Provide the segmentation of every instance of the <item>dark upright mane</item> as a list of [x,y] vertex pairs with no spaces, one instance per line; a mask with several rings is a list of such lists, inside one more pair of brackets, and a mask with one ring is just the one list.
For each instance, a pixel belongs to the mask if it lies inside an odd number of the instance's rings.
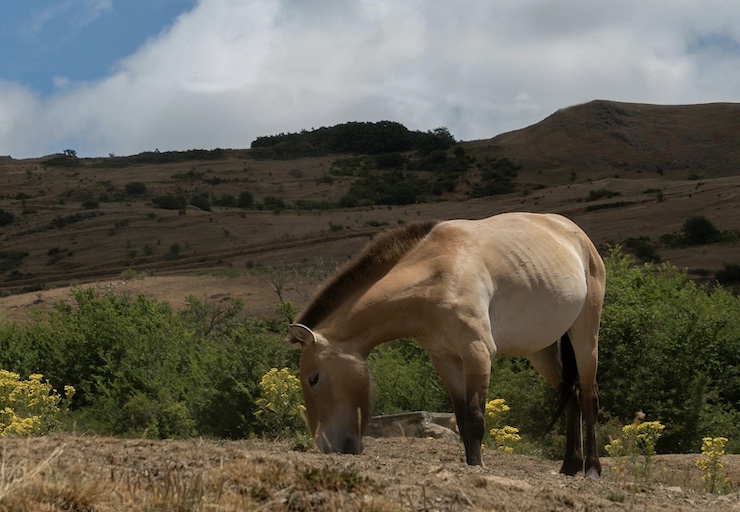
[[297,317],[294,323],[300,323],[312,328],[317,325],[340,306],[346,298],[347,293],[351,293],[364,283],[378,278],[397,262],[412,249],[418,245],[439,222],[435,220],[411,223],[398,228],[389,229],[380,233],[368,243],[358,255],[347,263],[325,282],[309,303]]

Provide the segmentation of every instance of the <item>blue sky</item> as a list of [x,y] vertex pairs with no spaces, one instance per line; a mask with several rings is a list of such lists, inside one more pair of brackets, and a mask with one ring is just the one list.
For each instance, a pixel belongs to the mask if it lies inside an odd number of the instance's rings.
[[150,38],[154,37],[176,21],[176,17],[196,5],[196,0],[129,0],[115,2],[111,0],[32,0],[7,2],[0,9],[3,19],[0,31],[0,78],[18,83],[42,95],[49,95],[66,82],[88,82],[98,80],[110,73],[120,59],[133,53]]
[[422,131],[446,125],[456,137],[466,140],[487,138],[537,122],[558,109],[596,99],[665,104],[740,102],[740,13],[735,0],[624,0],[620,2],[525,0],[371,0],[30,0],[4,2],[0,8],[0,154],[22,159],[75,149],[81,157],[132,154],[154,149],[169,150],[222,147],[247,147],[256,136],[355,121],[393,120]]

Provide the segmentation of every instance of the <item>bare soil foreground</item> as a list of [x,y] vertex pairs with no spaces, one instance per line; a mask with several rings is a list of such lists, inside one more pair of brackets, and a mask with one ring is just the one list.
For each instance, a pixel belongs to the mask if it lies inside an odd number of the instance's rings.
[[[120,511],[363,510],[367,511],[530,510],[543,511],[646,510],[679,511],[740,510],[740,497],[736,488],[732,494],[717,496],[700,491],[700,474],[695,465],[696,455],[658,455],[654,470],[654,483],[649,487],[618,479],[608,471],[609,461],[605,460],[605,476],[598,482],[558,475],[558,462],[540,458],[489,451],[484,454],[485,468],[465,466],[460,442],[437,439],[411,438],[366,438],[366,451],[360,456],[323,455],[313,449],[306,452],[292,451],[288,442],[242,441],[233,442],[194,440],[180,441],[125,440],[97,437],[54,436],[41,438],[0,440],[0,511]],[[725,456],[725,471],[735,484],[740,480],[740,455]]]

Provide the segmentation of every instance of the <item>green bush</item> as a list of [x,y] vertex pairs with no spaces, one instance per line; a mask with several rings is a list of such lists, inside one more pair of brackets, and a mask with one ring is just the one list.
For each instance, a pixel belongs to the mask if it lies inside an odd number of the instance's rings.
[[156,196],[152,198],[152,203],[155,207],[164,209],[173,210],[181,210],[187,207],[187,201],[185,197],[181,195],[167,194],[165,195]]
[[588,196],[587,201],[596,201],[596,200],[612,198],[620,195],[620,192],[618,192],[602,188],[603,189],[594,190],[590,191]]
[[482,183],[474,186],[471,192],[471,197],[484,197],[510,193],[516,191],[516,186],[513,180],[517,177],[519,171],[522,167],[507,158],[488,158],[481,167],[481,177]]
[[14,222],[15,220],[15,216],[12,212],[4,210],[5,209],[0,209],[0,226],[3,226],[8,225]]
[[79,428],[103,434],[181,437],[197,434],[236,437],[260,431],[261,427],[254,415],[261,376],[274,366],[297,368],[297,352],[282,342],[283,335],[268,334],[260,323],[245,318],[239,303],[232,307],[214,306],[190,297],[183,314],[175,315],[168,305],[140,296],[101,294],[92,289],[74,291],[74,304],[58,302],[47,319],[38,314],[27,326],[0,323],[0,367],[25,375],[42,372],[57,390],[68,384],[78,390],[72,401],[73,418]]
[[435,371],[428,354],[412,340],[404,339],[375,349],[370,355],[369,364],[373,381],[373,414],[388,414],[406,411],[424,410],[435,411],[450,411],[450,401],[441,380]]
[[248,191],[242,191],[239,196],[237,206],[240,208],[251,208],[254,203],[254,198],[252,194]]
[[740,264],[729,264],[725,263],[722,269],[718,270],[716,274],[716,278],[718,282],[724,285],[732,285],[740,283]]
[[147,193],[147,187],[145,183],[136,181],[138,182],[130,182],[126,184],[124,189],[126,194],[131,195],[143,195]]
[[198,208],[204,211],[212,211],[211,206],[209,195],[207,192],[194,192],[191,196],[189,204]]
[[85,209],[98,209],[100,205],[100,201],[98,199],[90,198],[91,199],[87,199],[82,202],[82,207]]
[[703,216],[692,216],[687,218],[683,225],[684,239],[688,245],[702,245],[719,241],[721,237],[721,233],[710,220]]
[[721,288],[713,290],[690,281],[684,273],[669,265],[654,265],[634,266],[628,258],[615,251],[607,259],[607,293],[600,334],[600,361],[599,374],[603,410],[627,424],[637,410],[642,410],[652,419],[660,421],[666,425],[666,430],[658,446],[661,451],[680,452],[697,451],[702,436],[723,434],[734,440],[740,437],[740,322],[740,300]]
[[271,210],[274,212],[279,212],[285,209],[286,205],[283,199],[275,196],[266,196],[263,200],[263,202],[259,205],[259,209]]

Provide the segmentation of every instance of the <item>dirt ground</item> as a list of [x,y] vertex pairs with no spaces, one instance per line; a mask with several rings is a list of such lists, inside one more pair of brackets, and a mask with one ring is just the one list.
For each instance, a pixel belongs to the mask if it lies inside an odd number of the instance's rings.
[[559,463],[541,458],[487,450],[484,455],[485,468],[465,466],[461,443],[449,440],[417,438],[367,438],[363,455],[323,455],[312,448],[305,452],[294,451],[289,442],[184,440],[180,441],[127,440],[81,436],[53,436],[40,438],[0,440],[0,510],[76,511],[325,510],[412,511],[507,510],[650,510],[675,511],[740,510],[737,483],[740,479],[740,456],[725,456],[725,470],[736,486],[732,493],[719,496],[700,491],[700,471],[695,467],[696,455],[666,455],[657,457],[652,485],[617,478],[609,470],[609,460],[604,460],[605,473],[601,481],[589,481],[579,477],[570,478],[557,474]]

